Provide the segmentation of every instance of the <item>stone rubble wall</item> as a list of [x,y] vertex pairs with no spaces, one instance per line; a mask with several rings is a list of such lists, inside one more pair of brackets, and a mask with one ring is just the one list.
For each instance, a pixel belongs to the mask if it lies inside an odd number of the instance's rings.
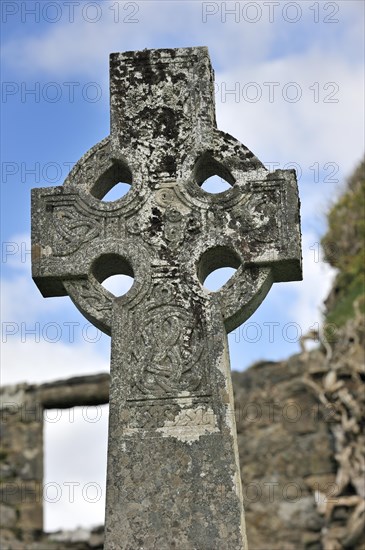
[[34,390],[26,384],[20,384],[16,386],[3,387],[1,394],[2,401],[1,408],[1,427],[0,474],[1,478],[0,491],[0,498],[2,533],[3,538],[10,538],[16,535],[26,542],[30,542],[36,538],[42,533],[43,525],[43,511],[41,491],[43,480],[43,410],[34,399]]
[[[43,410],[51,408],[65,408],[86,405],[100,405],[108,402],[109,384],[109,374],[81,377],[39,385],[20,384],[1,388],[0,393],[1,402],[0,415],[1,444],[0,449],[0,499],[1,545],[2,550],[7,548],[17,550],[28,549],[75,548],[82,550],[94,546],[86,546],[84,541],[75,542],[76,546],[50,540],[43,534],[43,503],[42,499],[43,477]],[[96,543],[100,539],[96,536]]]
[[[360,550],[365,548],[364,525],[365,494],[364,483],[364,382],[365,378],[363,349],[365,341],[364,317],[359,314],[339,330],[334,341],[309,352],[305,351],[282,362],[261,362],[242,372],[233,372],[233,382],[242,480],[249,550]],[[103,530],[64,532],[48,535],[42,532],[42,500],[34,501],[37,486],[42,485],[43,469],[43,453],[42,430],[43,407],[66,407],[78,405],[106,403],[108,399],[108,375],[86,377],[37,386],[20,385],[2,388],[1,502],[2,550],[63,550],[67,548],[80,550],[99,549],[103,547]],[[23,495],[13,488],[24,487]]]
[[275,363],[260,363],[241,373],[234,373],[233,383],[235,391],[238,439],[249,550],[363,550],[365,546],[365,473],[364,447],[365,394],[364,390],[365,372],[364,358],[365,328],[364,316],[357,310],[357,315],[335,334],[332,342],[324,341],[319,349],[293,356],[286,361]]

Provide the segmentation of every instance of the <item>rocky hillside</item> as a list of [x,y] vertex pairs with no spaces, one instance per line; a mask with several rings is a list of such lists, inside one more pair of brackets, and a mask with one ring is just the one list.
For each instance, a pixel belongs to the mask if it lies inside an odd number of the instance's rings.
[[328,230],[322,241],[326,261],[332,266],[338,269],[338,273],[334,283],[333,288],[325,303],[326,307],[326,323],[332,323],[336,326],[343,326],[346,321],[355,315],[355,308],[360,309],[364,314],[365,248],[365,160],[357,168],[347,182],[341,196],[331,208],[328,215]]

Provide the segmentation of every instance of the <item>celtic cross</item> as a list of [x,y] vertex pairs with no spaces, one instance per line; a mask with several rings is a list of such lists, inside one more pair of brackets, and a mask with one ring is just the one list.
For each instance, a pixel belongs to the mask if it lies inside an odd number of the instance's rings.
[[[245,321],[261,303],[273,282],[301,279],[301,254],[298,193],[294,170],[278,170],[270,174],[258,159],[232,136],[216,129],[213,74],[207,48],[149,50],[112,54],[110,59],[111,135],[86,152],[60,187],[34,189],[32,193],[32,258],[33,278],[44,297],[68,295],[88,320],[112,337],[105,550],[141,548],[244,549],[246,544],[234,411],[226,333]],[[134,284],[126,294],[116,297],[102,286],[104,280],[115,273],[134,276]],[[218,292],[209,292],[202,283],[214,269],[227,266],[236,268],[236,272]],[[200,186],[213,174],[222,177],[231,185],[227,191],[216,194],[206,193]],[[114,202],[104,202],[102,197],[119,182],[130,183],[129,193]]]

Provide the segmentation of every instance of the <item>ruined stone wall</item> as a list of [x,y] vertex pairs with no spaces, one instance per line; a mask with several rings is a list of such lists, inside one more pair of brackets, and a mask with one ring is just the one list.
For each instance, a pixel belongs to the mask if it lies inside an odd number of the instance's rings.
[[[365,494],[363,449],[365,444],[363,431],[365,374],[363,349],[365,341],[364,317],[359,314],[339,330],[334,341],[310,352],[305,352],[278,363],[260,363],[241,373],[233,372],[239,450],[249,550],[359,550],[365,548],[364,527]],[[58,533],[50,537],[42,533],[42,502],[28,503],[34,496],[34,487],[42,482],[42,408],[106,403],[108,396],[108,375],[100,377],[88,377],[39,386],[22,386],[3,388],[2,445],[1,453],[3,549],[61,550],[71,548],[82,550],[102,548],[102,530],[92,532]],[[13,490],[13,483],[23,484],[29,490],[25,495]],[[217,486],[217,499],[221,489]],[[10,484],[4,493],[5,483]]]
[[241,471],[249,550],[317,550],[365,549],[365,463],[364,459],[365,437],[364,433],[365,401],[364,382],[365,378],[364,359],[365,329],[364,316],[359,313],[339,330],[331,343],[327,342],[317,350],[294,356],[283,362],[258,364],[242,373],[234,373],[234,384]]
[[[98,405],[108,402],[109,384],[109,376],[104,374],[95,376],[77,377],[69,380],[39,385],[20,384],[4,387],[0,390],[1,403],[0,414],[1,445],[0,450],[0,493],[1,549],[6,550],[51,549],[75,548],[82,550],[89,548],[100,548],[100,534],[90,533],[86,540],[65,542],[61,535],[52,540],[43,534],[43,410],[51,408],[64,408],[80,405]],[[89,546],[89,541],[94,541],[94,546]]]
[[1,412],[1,429],[0,472],[1,478],[0,493],[1,521],[3,529],[1,534],[5,538],[13,538],[16,534],[28,543],[39,536],[43,528],[42,495],[41,491],[43,480],[43,410],[35,400],[32,388],[25,384],[3,388],[1,394],[2,401]]

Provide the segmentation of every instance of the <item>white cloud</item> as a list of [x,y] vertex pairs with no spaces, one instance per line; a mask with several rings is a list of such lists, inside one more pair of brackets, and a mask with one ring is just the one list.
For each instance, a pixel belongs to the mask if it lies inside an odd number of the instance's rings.
[[[63,16],[59,23],[43,27],[43,33],[31,36],[27,35],[8,41],[3,48],[3,59],[11,64],[14,69],[26,76],[40,72],[59,77],[87,75],[95,79],[101,72],[105,77],[109,53],[117,51],[140,50],[145,48],[182,47],[197,45],[208,45],[218,63],[235,64],[245,57],[248,63],[254,63],[268,53],[275,30],[266,16],[256,24],[247,24],[242,20],[235,22],[235,17],[227,16],[227,23],[223,22],[221,10],[213,16],[208,16],[203,23],[203,2],[185,2],[145,1],[127,3],[136,6],[136,13],[127,12],[125,3],[120,3],[119,16],[115,8],[117,2],[101,2],[101,17],[97,22],[91,23],[82,8],[75,9],[75,20],[72,24],[68,20],[66,9],[62,12]],[[89,18],[94,16],[90,13]]]
[[16,274],[10,279],[2,279],[2,292],[1,315],[3,321],[19,323],[38,319],[43,315],[51,316],[51,320],[55,320],[57,315],[66,304],[65,299],[53,298],[43,298],[32,279],[29,272],[25,274],[21,273]]
[[[29,383],[40,383],[48,381],[108,371],[110,358],[107,354],[103,355],[97,345],[90,340],[97,335],[96,328],[92,337],[90,328],[89,342],[64,344],[60,341],[53,343],[44,339],[45,334],[47,339],[55,338],[51,333],[53,329],[49,327],[45,332],[43,324],[39,329],[35,327],[35,334],[25,335],[22,342],[22,330],[19,326],[17,336],[3,335],[1,380],[3,384],[12,384],[25,381]],[[58,323],[60,331],[63,327],[62,323]],[[36,338],[40,340],[35,342]],[[68,330],[67,326],[64,330]]]
[[[9,256],[8,268],[11,275],[1,281],[2,292],[1,301],[1,337],[2,341],[1,352],[1,380],[3,384],[11,384],[26,381],[30,383],[38,383],[72,376],[109,371],[109,338],[93,327],[82,317],[68,297],[60,298],[43,298],[31,277],[29,254],[24,259],[19,245],[19,253]],[[9,242],[19,244],[23,243],[29,251],[29,238],[25,235],[11,237]]]
[[[297,38],[306,37],[302,50],[308,44],[315,45],[322,44],[323,48],[336,54],[343,52],[349,57],[358,59],[359,45],[363,38],[362,14],[364,9],[359,2],[346,0],[335,3],[339,6],[338,24],[323,24],[326,17],[330,16],[330,10],[321,9],[320,24],[314,23],[314,10],[302,5],[302,15],[297,23],[289,23],[285,14],[290,15],[283,6],[276,7],[274,20],[270,21],[270,10],[267,4],[227,2],[172,2],[160,1],[124,2],[100,2],[99,15],[80,4],[74,11],[74,19],[71,23],[66,4],[60,7],[60,21],[46,25],[47,15],[39,15],[43,23],[40,33],[26,34],[10,40],[3,45],[3,58],[24,75],[35,74],[40,71],[53,76],[87,75],[94,78],[101,70],[105,76],[109,52],[150,48],[208,45],[215,61],[223,66],[237,66],[254,67],[267,57],[278,56],[277,47],[289,52],[291,46],[297,48]],[[247,8],[246,4],[256,4],[257,8]],[[254,23],[256,10],[259,15]]]
[[4,323],[14,323],[20,326],[21,323],[33,323],[39,319],[47,317],[47,322],[57,321],[60,315],[67,319],[68,316],[72,321],[73,315],[69,313],[75,309],[68,297],[44,298],[33,281],[31,275],[30,242],[29,235],[25,234],[13,235],[7,242],[2,242],[3,250],[3,267],[6,267],[7,276],[2,278],[1,283],[2,290],[1,295],[1,315],[4,331]]
[[321,325],[323,320],[323,301],[327,296],[331,288],[336,271],[323,261],[323,254],[317,237],[313,234],[304,232],[302,245],[303,249],[303,281],[299,282],[295,282],[291,284],[292,297],[290,301],[289,312],[289,316],[302,327],[303,334],[316,324]]
[[[322,164],[332,161],[338,164],[343,175],[353,169],[354,161],[360,158],[364,148],[363,128],[364,108],[362,99],[364,94],[364,81],[361,67],[352,67],[348,60],[338,56],[334,57],[325,51],[311,50],[298,55],[286,56],[274,61],[263,62],[253,67],[217,74],[218,92],[216,96],[218,118],[220,127],[239,138],[263,160],[285,163],[292,161],[299,163],[303,169],[309,169],[315,161]],[[233,95],[224,95],[224,84],[228,90],[236,88],[240,93],[238,104]],[[250,102],[257,95],[261,99],[254,103]],[[269,92],[272,87],[272,102],[269,101]],[[300,98],[296,103],[289,102],[296,97]],[[337,103],[326,103],[336,99]]]
[[[111,8],[112,4],[104,1],[101,5],[101,18],[93,24],[89,19],[95,16],[81,8],[75,11],[75,19],[73,23],[68,22],[67,14],[63,11],[63,17],[58,25],[49,25],[48,29],[40,35],[17,38],[5,44],[3,55],[5,59],[11,58],[14,67],[29,74],[36,73],[40,71],[56,76],[75,74],[95,77],[103,67],[107,67],[109,52],[142,49],[151,46],[150,42],[167,32],[172,22],[177,30],[187,23],[191,9],[188,4],[181,13],[182,17],[178,18],[175,10],[171,5],[148,2],[135,3],[137,11],[134,15],[121,4],[119,14]],[[172,21],[167,20],[167,11],[172,17]]]
[[30,271],[30,254],[31,252],[30,237],[28,233],[21,233],[13,235],[8,241],[2,240],[2,256],[1,258],[2,266],[6,266],[12,269],[15,269],[23,271]]

